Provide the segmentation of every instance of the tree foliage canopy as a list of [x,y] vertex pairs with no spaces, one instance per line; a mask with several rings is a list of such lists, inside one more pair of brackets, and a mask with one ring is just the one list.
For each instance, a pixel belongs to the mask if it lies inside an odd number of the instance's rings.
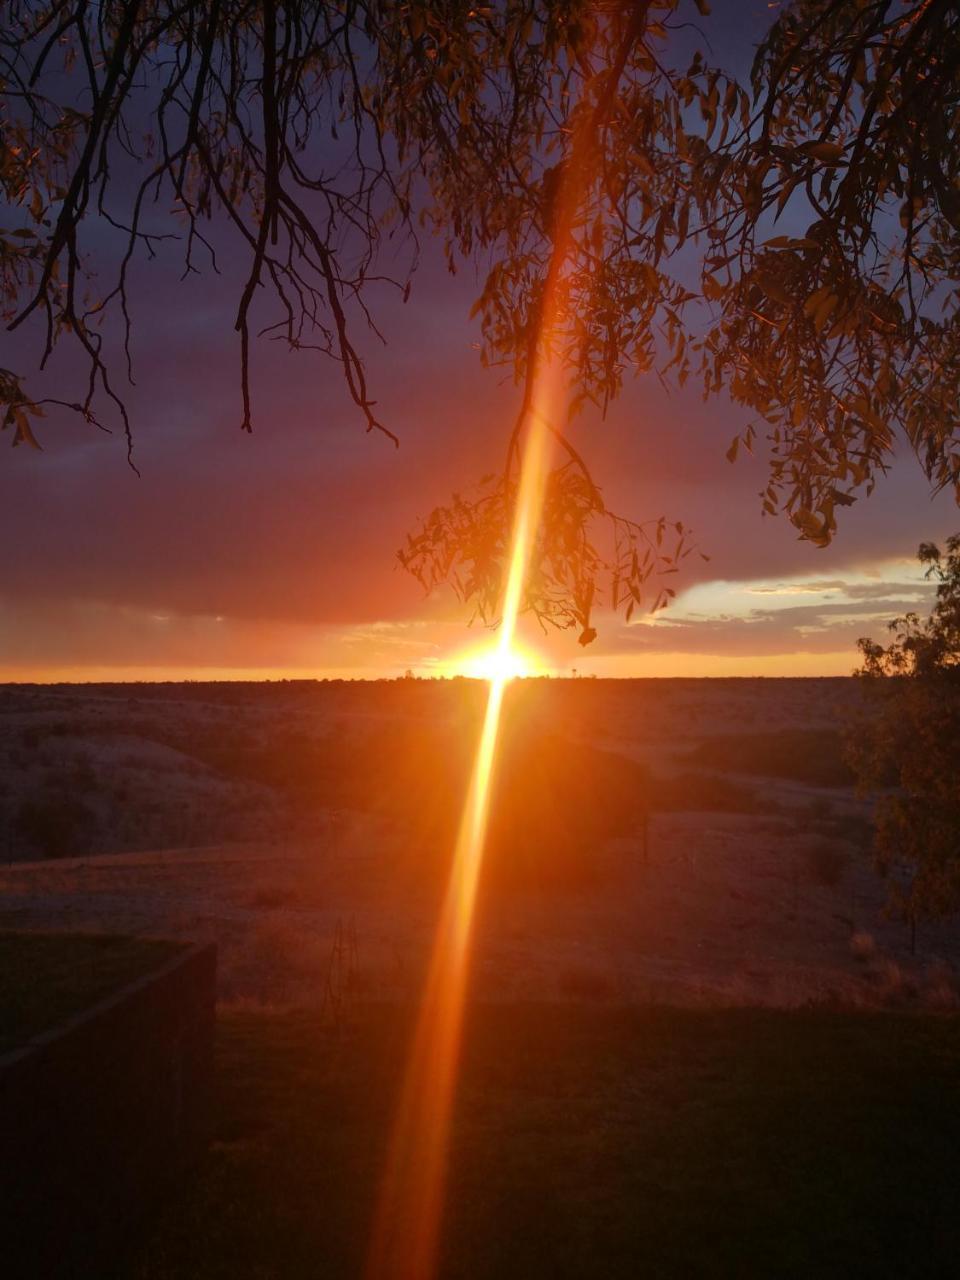
[[[960,10],[953,0],[797,0],[777,11],[745,84],[708,57],[711,18],[706,0],[507,0],[493,5],[397,0],[209,0],[5,0],[0,45],[0,184],[12,223],[0,231],[0,287],[9,324],[39,323],[44,359],[61,340],[80,344],[90,375],[75,408],[92,421],[104,397],[132,433],[104,336],[115,312],[130,362],[129,266],[178,235],[185,272],[214,268],[221,222],[247,253],[236,305],[243,427],[252,427],[249,342],[256,329],[295,348],[317,348],[338,360],[366,428],[393,434],[375,399],[356,331],[376,323],[370,286],[383,282],[383,241],[405,239],[414,268],[421,237],[439,236],[452,269],[468,258],[487,264],[477,305],[484,361],[513,371],[522,404],[498,471],[481,490],[436,509],[400,557],[428,585],[448,581],[489,620],[495,618],[530,387],[545,358],[569,371],[571,413],[590,403],[605,411],[631,373],[654,372],[670,385],[698,379],[706,396],[727,394],[749,414],[727,453],[761,448],[770,463],[763,510],[784,511],[803,537],[824,546],[836,531],[838,510],[872,489],[900,437],[911,445],[933,485],[960,493],[960,290]],[[693,549],[682,523],[628,521],[611,514],[563,423],[554,424],[560,453],[525,601],[541,618],[592,636],[591,614],[599,599],[630,611],[668,573]],[[46,399],[8,369],[0,372],[0,399],[16,441],[30,444]],[[103,223],[124,248],[99,276]],[[542,305],[549,285],[561,304],[546,334]],[[391,282],[408,295],[406,271]]]
[[864,788],[878,793],[875,823],[875,848],[881,868],[888,872],[907,867],[910,878],[897,884],[897,900],[911,917],[944,915],[960,908],[960,604],[960,534],[947,540],[945,555],[934,544],[922,544],[918,554],[928,576],[937,582],[935,603],[928,619],[911,613],[889,623],[895,639],[886,647],[864,638],[859,643],[864,662],[858,674],[868,695],[868,712],[850,740],[850,757]]

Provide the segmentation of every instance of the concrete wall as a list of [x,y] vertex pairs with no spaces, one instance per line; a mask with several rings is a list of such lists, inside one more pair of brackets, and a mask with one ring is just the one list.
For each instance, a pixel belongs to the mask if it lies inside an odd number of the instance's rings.
[[203,1150],[208,1123],[217,950],[210,946],[191,948],[83,1014],[0,1059],[0,1274],[7,1280],[108,1276],[150,1204]]

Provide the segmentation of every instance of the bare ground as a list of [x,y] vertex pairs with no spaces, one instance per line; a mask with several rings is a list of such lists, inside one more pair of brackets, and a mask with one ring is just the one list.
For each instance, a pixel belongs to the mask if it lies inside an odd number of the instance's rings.
[[[596,852],[601,873],[577,889],[531,886],[484,897],[476,926],[474,989],[486,998],[795,1006],[827,1002],[861,1006],[956,1007],[960,933],[955,926],[921,925],[914,954],[906,925],[883,915],[887,892],[863,850],[845,834],[864,808],[848,788],[814,788],[794,781],[689,768],[688,752],[713,734],[830,727],[851,695],[846,683],[831,681],[683,681],[613,689],[596,682],[596,706],[584,689],[564,722],[569,736],[657,766],[664,787],[680,778],[721,779],[754,797],[753,812],[726,812],[674,803],[651,819],[647,857],[640,833],[611,841]],[[24,928],[68,928],[217,941],[221,948],[221,997],[225,1002],[275,1007],[334,1004],[415,992],[428,956],[438,904],[438,878],[421,874],[420,852],[407,826],[387,816],[340,808],[313,815],[309,834],[196,847],[0,864],[0,925]],[[338,723],[371,718],[378,708],[365,691],[363,706],[335,706]],[[236,783],[210,776],[218,804]],[[100,741],[96,749],[110,766],[111,743]],[[327,705],[319,712],[328,726],[335,712]]]
[[[958,949],[955,929],[921,926],[915,956],[904,924],[883,918],[884,890],[868,866],[847,863],[839,884],[828,888],[811,877],[808,854],[818,838],[783,830],[783,820],[744,815],[677,813],[653,818],[646,865],[638,841],[622,841],[607,851],[604,877],[576,894],[523,892],[487,905],[478,921],[474,967],[477,992],[494,999],[541,998],[794,1006],[826,1001],[864,1005],[909,1003],[953,1007]],[[331,819],[328,838],[310,847],[261,846],[114,855],[7,866],[0,873],[0,923],[13,927],[89,929],[219,942],[221,949],[221,993],[223,1000],[279,1005],[324,1003],[331,983],[336,998],[382,997],[414,990],[426,961],[436,910],[436,895],[396,868],[390,857],[399,835],[364,817]]]

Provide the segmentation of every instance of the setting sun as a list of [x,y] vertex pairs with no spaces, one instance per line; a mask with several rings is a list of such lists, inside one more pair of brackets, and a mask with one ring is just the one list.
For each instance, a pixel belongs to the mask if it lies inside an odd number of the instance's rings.
[[451,661],[449,667],[451,673],[475,679],[507,681],[517,678],[529,677],[543,674],[544,668],[537,656],[512,647],[504,651],[496,645],[469,652]]

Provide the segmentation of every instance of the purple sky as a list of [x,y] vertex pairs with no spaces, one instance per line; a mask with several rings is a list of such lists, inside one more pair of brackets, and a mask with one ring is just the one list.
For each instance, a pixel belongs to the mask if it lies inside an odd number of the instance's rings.
[[[39,424],[44,451],[8,450],[0,467],[0,679],[237,673],[395,675],[408,667],[428,673],[483,638],[448,594],[429,599],[395,563],[395,551],[419,517],[499,463],[517,392],[479,367],[468,310],[476,285],[468,273],[451,280],[428,246],[407,307],[385,292],[378,315],[389,343],[363,337],[369,380],[385,422],[401,437],[401,449],[364,431],[335,365],[309,353],[290,355],[277,344],[254,344],[254,435],[241,434],[235,315],[240,259],[226,252],[224,275],[180,282],[174,252],[138,269],[134,313],[137,386],[127,395],[134,417],[139,480],[126,466],[124,443],[64,414]],[[932,501],[916,461],[906,452],[872,498],[841,514],[840,535],[827,551],[800,542],[786,521],[760,517],[762,462],[745,456],[732,467],[723,456],[744,415],[724,402],[701,403],[694,390],[667,396],[653,378],[634,382],[604,423],[587,413],[573,429],[611,506],[638,518],[666,515],[692,526],[711,562],[692,561],[676,605],[655,623],[600,618],[600,640],[584,654],[571,632],[543,641],[528,633],[551,667],[615,674],[831,673],[852,668],[856,635],[879,632],[881,620],[921,602],[913,557],[920,540],[942,539],[960,525],[955,505],[946,496]],[[39,356],[40,331],[29,327],[4,341],[2,365],[30,374]],[[44,392],[76,398],[78,367],[65,354],[53,360]]]

